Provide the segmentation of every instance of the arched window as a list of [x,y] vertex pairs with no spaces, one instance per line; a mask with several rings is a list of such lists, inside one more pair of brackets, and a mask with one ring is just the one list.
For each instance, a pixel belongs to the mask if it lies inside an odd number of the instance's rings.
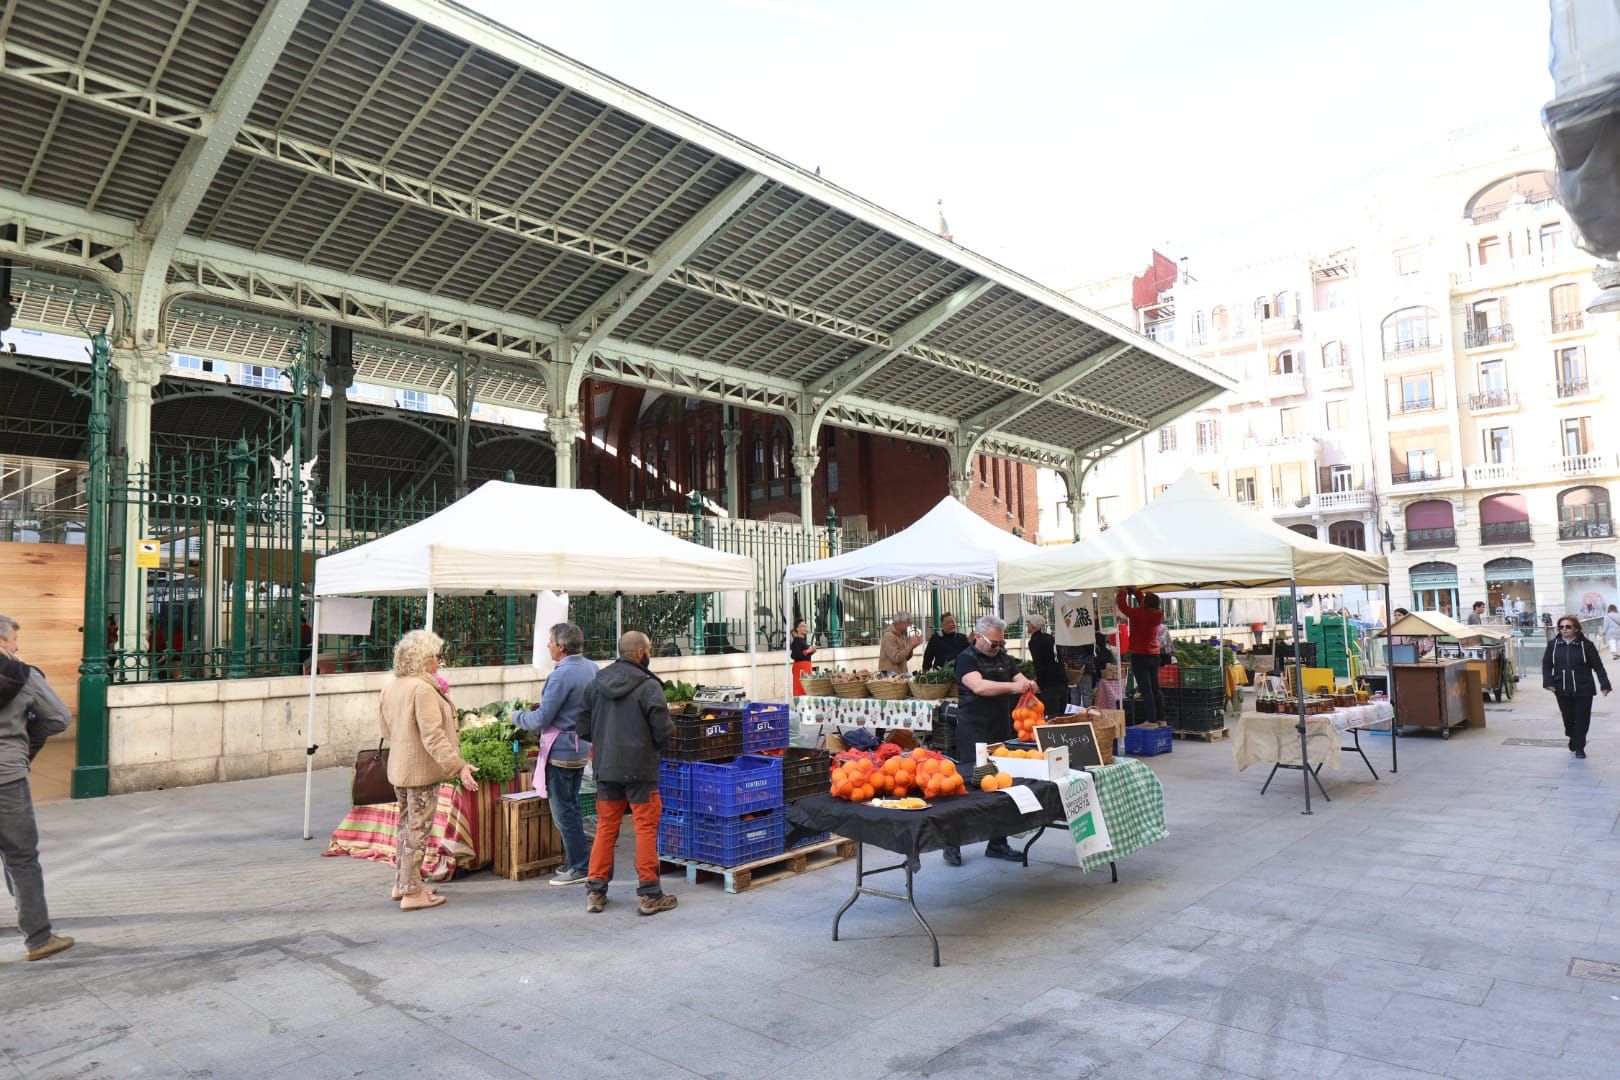
[[1366,551],[1364,524],[1359,521],[1343,521],[1330,524],[1328,540],[1333,545],[1357,551]]
[[764,482],[766,475],[766,449],[764,440],[757,426],[753,444],[753,450],[751,468],[751,474],[753,482]]
[[1272,358],[1271,366],[1273,374],[1292,374],[1298,371],[1295,354],[1292,350],[1283,350]]
[[1484,563],[1484,577],[1488,610],[1491,614],[1505,617],[1516,624],[1529,625],[1533,623],[1537,612],[1533,564],[1525,558],[1498,558]]
[[1436,611],[1454,617],[1459,611],[1457,567],[1453,564],[1440,562],[1428,562],[1414,565],[1410,571],[1410,583],[1412,598],[1412,609],[1416,611]]
[[1342,343],[1335,341],[1329,341],[1322,346],[1322,367],[1327,368],[1338,368],[1344,365],[1344,352]]
[[1002,473],[1001,464],[1000,460],[991,462],[992,489],[994,495],[998,500],[1002,493]]
[[1254,300],[1254,314],[1257,320],[1270,319],[1276,314],[1271,296],[1262,295]]
[[1293,295],[1287,292],[1278,292],[1274,299],[1274,315],[1279,318],[1291,318],[1297,313]]
[[1480,190],[1466,203],[1465,214],[1475,225],[1495,221],[1513,204],[1533,206],[1551,205],[1557,199],[1553,175],[1549,170],[1533,170],[1502,178]]
[[1316,527],[1309,524],[1296,524],[1288,527],[1293,531],[1314,539],[1317,538],[1318,534]]
[[1195,337],[1202,339],[1206,334],[1208,326],[1205,312],[1201,310],[1195,312],[1193,316],[1193,323],[1192,327]]
[[986,455],[981,454],[977,456],[978,476],[981,485],[988,481],[988,467]]
[[1419,550],[1427,548],[1448,548],[1457,546],[1457,541],[1452,503],[1444,500],[1424,500],[1407,505],[1404,514],[1406,529],[1406,546],[1408,550]]
[[1605,488],[1597,486],[1580,486],[1563,491],[1558,495],[1559,539],[1595,539],[1608,538],[1614,535],[1609,491]]
[[1581,287],[1578,283],[1567,283],[1552,287],[1549,291],[1550,329],[1553,334],[1569,333],[1583,329],[1585,323],[1583,306],[1580,293]]
[[1564,599],[1565,611],[1584,619],[1593,619],[1601,617],[1609,604],[1620,603],[1620,588],[1617,588],[1616,561],[1613,556],[1600,553],[1580,553],[1563,559]]
[[1425,307],[1410,307],[1393,312],[1385,318],[1382,324],[1383,351],[1386,357],[1409,352],[1415,352],[1438,348],[1440,343],[1440,324],[1433,309]]
[[1489,496],[1480,500],[1481,545],[1529,543],[1531,539],[1531,527],[1525,495],[1514,493],[1507,493]]
[[1216,334],[1224,339],[1229,335],[1231,327],[1229,312],[1224,306],[1215,306],[1210,313],[1211,325]]
[[789,469],[789,462],[788,435],[782,423],[778,421],[774,428],[771,443],[771,480],[783,480],[787,476]]

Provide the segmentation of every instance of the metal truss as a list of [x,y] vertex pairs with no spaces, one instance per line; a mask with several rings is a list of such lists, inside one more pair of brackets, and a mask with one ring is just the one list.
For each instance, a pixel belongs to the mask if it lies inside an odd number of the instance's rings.
[[[934,347],[918,344],[907,350],[906,355],[919,361],[1027,395],[1039,398],[1043,385],[1035,380]],[[1060,405],[1139,430],[1145,430],[1148,420],[1135,413],[1066,390],[1045,397],[1044,402]]]
[[798,410],[799,385],[783,380],[771,379],[739,369],[693,361],[687,358],[608,341],[575,367],[583,368],[583,375],[634,386],[640,386],[749,409],[792,415]]
[[[91,215],[6,189],[0,189],[0,254],[12,256],[22,261],[83,272],[110,284],[125,260],[133,239],[126,228],[109,227],[117,224],[116,220],[94,221]],[[6,240],[7,226],[15,226],[15,239]]]
[[1074,364],[1041,382],[1035,393],[1013,398],[1009,402],[986,409],[964,421],[963,426],[971,433],[986,433],[1011,423],[1092,374],[1129,351],[1130,345],[1121,344]]

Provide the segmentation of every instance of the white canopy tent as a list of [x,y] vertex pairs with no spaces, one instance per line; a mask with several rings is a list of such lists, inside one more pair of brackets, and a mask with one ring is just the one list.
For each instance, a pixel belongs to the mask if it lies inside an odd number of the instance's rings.
[[[304,838],[310,838],[310,810],[321,597],[423,595],[426,602],[425,626],[432,628],[434,595],[528,595],[546,591],[642,595],[669,592],[754,592],[757,571],[753,558],[711,550],[670,535],[617,508],[592,490],[560,489],[491,481],[431,517],[352,549],[316,560],[314,576],[315,610],[311,625],[316,642],[311,664],[308,714]],[[753,623],[749,623],[750,666],[753,662]]]
[[[1300,642],[1298,586],[1388,583],[1388,562],[1383,556],[1341,548],[1293,531],[1230,500],[1189,469],[1155,501],[1097,537],[1068,546],[1042,549],[1022,558],[1004,559],[998,565],[1000,585],[1005,592],[1040,593],[1067,590],[1106,590],[1128,585],[1159,592],[1204,589],[1288,587],[1293,600],[1294,641]],[[1301,761],[1306,761],[1304,701],[1300,699]],[[1306,813],[1310,813],[1310,770],[1305,770]]]
[[909,527],[870,545],[828,558],[790,565],[783,576],[784,615],[791,620],[793,587],[827,582],[844,582],[857,589],[869,590],[889,585],[913,585],[946,588],[997,583],[997,567],[1001,561],[1039,552],[1040,548],[994,526],[949,495]]

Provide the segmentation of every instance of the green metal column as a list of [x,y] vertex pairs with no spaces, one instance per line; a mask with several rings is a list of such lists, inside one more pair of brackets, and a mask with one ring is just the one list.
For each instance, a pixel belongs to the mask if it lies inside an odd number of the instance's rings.
[[80,667],[76,761],[71,784],[74,799],[106,796],[109,784],[109,724],[107,706],[108,671],[106,622],[108,467],[108,389],[111,349],[106,333],[99,332],[91,336],[92,375],[87,484],[86,563],[87,567],[82,662]]
[[247,545],[249,451],[245,438],[239,438],[232,455],[235,511],[231,603],[231,638],[228,675],[232,678],[246,677],[248,670],[246,659],[247,647]]
[[[506,665],[517,665],[519,661],[516,637],[517,597],[510,594],[505,599],[505,616],[503,650],[503,660]],[[515,482],[515,473],[509,468],[504,474],[505,481],[509,483]]]
[[[698,656],[705,655],[706,649],[705,641],[706,631],[705,623],[707,594],[699,593],[694,595],[694,606],[692,640],[693,655]],[[704,544],[704,525],[702,500],[697,490],[693,490],[689,497],[689,509],[692,519],[692,543]]]
[[[286,371],[292,386],[290,401],[289,436],[286,442],[290,459],[289,471],[284,479],[290,486],[288,533],[291,562],[289,569],[289,598],[292,615],[287,647],[283,658],[285,669],[291,671],[301,670],[303,611],[302,563],[304,523],[303,443],[302,439],[305,399],[312,381],[319,378],[320,355],[315,345],[315,331],[312,324],[300,323],[297,346],[293,350],[293,362]],[[318,642],[311,642],[311,663],[315,664],[318,651]]]
[[[838,582],[834,581],[829,584],[830,591],[828,609],[828,637],[830,646],[837,647],[842,644],[843,632],[843,624]],[[829,557],[838,556],[840,533],[835,507],[829,504],[826,517],[826,524],[828,537]]]

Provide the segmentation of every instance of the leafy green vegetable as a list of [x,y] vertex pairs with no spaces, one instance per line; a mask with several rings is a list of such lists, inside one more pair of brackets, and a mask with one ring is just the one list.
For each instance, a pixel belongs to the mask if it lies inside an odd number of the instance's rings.
[[664,691],[666,702],[672,704],[690,702],[694,700],[697,688],[692,684],[681,681],[672,681],[665,684]]
[[1175,655],[1179,664],[1190,666],[1218,666],[1220,662],[1218,650],[1213,646],[1193,641],[1177,640],[1174,644]]
[[1019,672],[1029,679],[1033,681],[1036,677],[1035,666],[1031,660],[1026,659],[1019,662]]
[[920,672],[912,676],[912,681],[920,684],[929,685],[951,684],[955,682],[954,666],[941,666],[926,671]]
[[464,729],[461,734],[461,754],[464,760],[474,768],[474,779],[480,782],[503,783],[512,779],[517,771],[512,744],[518,731],[509,722],[499,721],[494,723]]

